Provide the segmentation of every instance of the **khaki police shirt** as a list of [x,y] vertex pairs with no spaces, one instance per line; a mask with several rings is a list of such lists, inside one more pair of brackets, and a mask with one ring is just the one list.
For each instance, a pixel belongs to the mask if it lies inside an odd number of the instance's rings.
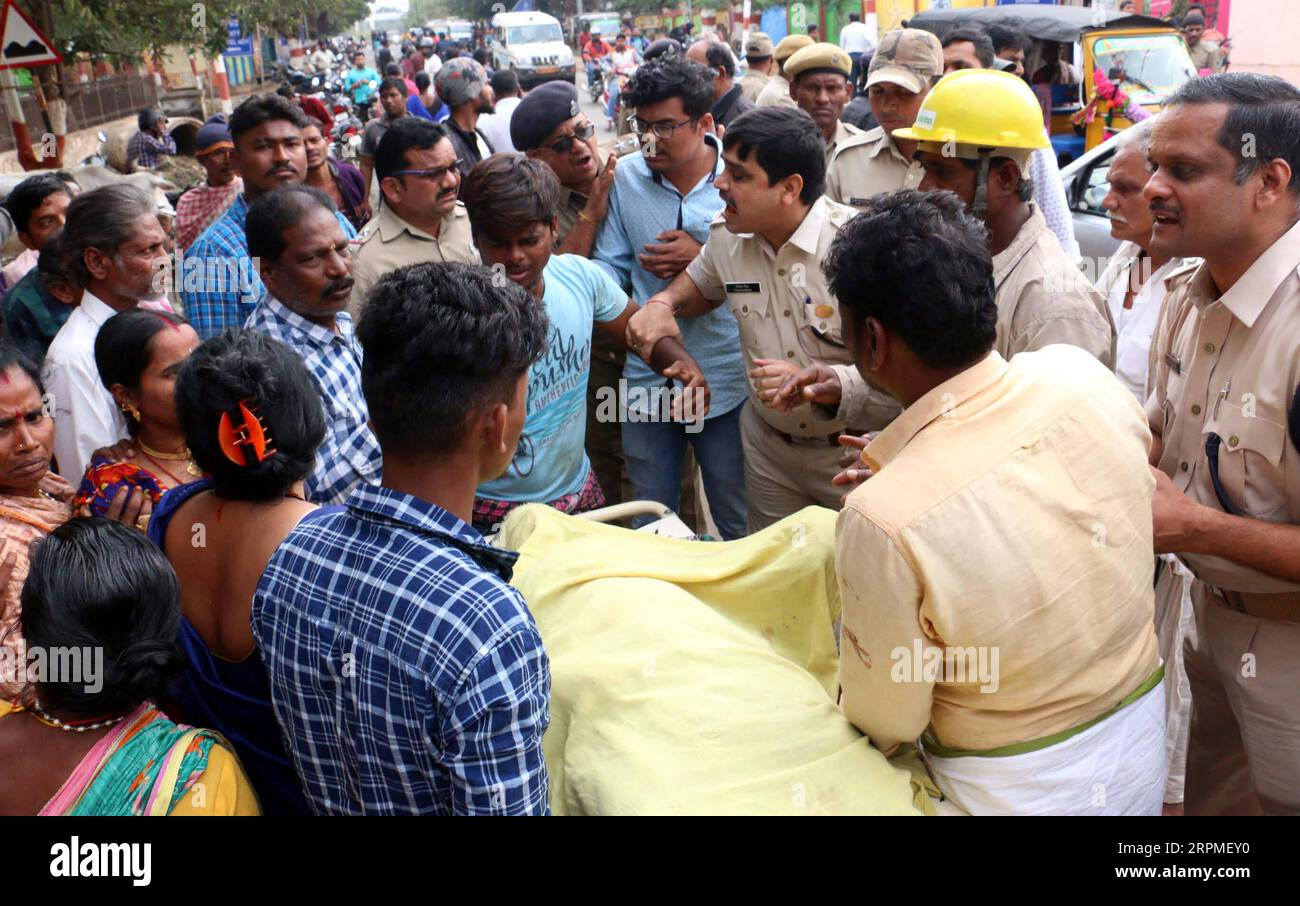
[[1020,352],[1039,349],[1054,343],[1067,343],[1085,349],[1113,370],[1115,358],[1116,332],[1106,300],[1068,258],[1036,205],[1032,205],[1032,213],[1011,244],[993,258],[994,279],[998,312],[996,349],[1006,360]]
[[1208,69],[1214,72],[1221,72],[1224,66],[1223,55],[1219,50],[1210,48],[1204,41],[1200,41],[1196,46],[1188,48],[1189,55],[1198,71]]
[[769,81],[769,75],[751,69],[740,80],[742,95],[749,100],[757,105],[758,98]]
[[829,142],[826,143],[826,159],[828,164],[839,148],[853,137],[864,134],[861,129],[841,121],[837,121],[836,128]]
[[[1300,378],[1300,228],[1298,223],[1259,257],[1227,293],[1218,294],[1205,264],[1196,264],[1168,276],[1165,309],[1155,338],[1153,392],[1145,407],[1153,431],[1163,436],[1163,452],[1158,465],[1180,490],[1200,504],[1223,510],[1213,486],[1206,450],[1207,439],[1216,433],[1221,439],[1218,455],[1218,477],[1229,502],[1248,517],[1277,523],[1300,524],[1300,454],[1288,433],[1288,415]],[[1296,594],[1300,585],[1217,557],[1183,553],[1182,557],[1200,580],[1233,591],[1257,594]]]
[[[887,423],[900,411],[897,402],[880,392],[870,390],[860,376],[842,339],[839,303],[830,292],[820,266],[841,226],[855,215],[853,210],[822,197],[813,204],[800,226],[780,249],[775,250],[759,235],[730,233],[720,215],[712,223],[706,244],[685,271],[705,298],[716,303],[727,300],[737,320],[747,369],[753,369],[755,358],[780,359],[802,368],[817,364],[831,366],[841,381],[843,399],[837,412],[831,414],[822,407],[803,405],[786,415],[765,406],[755,398],[752,382],[747,389],[757,412],[773,429],[798,437],[823,437],[846,429],[875,430]],[[850,414],[859,420],[849,422]]]
[[365,226],[354,242],[352,275],[355,280],[347,312],[355,318],[360,314],[362,303],[366,295],[380,277],[402,266],[425,262],[457,262],[479,265],[480,257],[473,244],[469,218],[464,204],[458,201],[453,211],[443,219],[438,238],[405,223],[386,203],[381,203],[379,215]]
[[[588,200],[588,196],[562,185],[557,204],[556,216],[558,221],[557,244],[563,242],[567,235],[577,224]],[[603,170],[609,153],[598,149],[596,155],[598,170]]]
[[776,73],[769,78],[767,83],[762,89],[756,102],[756,107],[776,106],[797,107],[796,103],[790,95],[790,82],[784,77]]
[[925,173],[919,162],[909,161],[901,155],[893,139],[881,126],[851,136],[837,146],[829,162],[826,177],[826,195],[837,202],[855,206],[863,206],[867,200],[876,194],[890,192],[903,188],[914,189],[918,187]]

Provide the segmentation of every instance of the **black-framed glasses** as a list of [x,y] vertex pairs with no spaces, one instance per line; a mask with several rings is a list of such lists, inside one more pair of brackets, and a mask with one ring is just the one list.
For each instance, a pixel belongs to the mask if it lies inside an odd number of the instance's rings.
[[447,166],[430,169],[407,169],[394,171],[391,176],[411,175],[434,182],[440,181],[450,172],[454,170],[458,171],[464,161],[459,158]]
[[566,155],[571,151],[576,141],[588,141],[596,132],[595,124],[588,122],[575,128],[571,134],[566,135],[549,145],[543,146],[557,155]]
[[634,134],[639,137],[649,132],[661,140],[670,140],[675,133],[677,129],[689,123],[694,124],[698,118],[691,117],[676,123],[662,121],[650,123],[634,115],[627,119]]

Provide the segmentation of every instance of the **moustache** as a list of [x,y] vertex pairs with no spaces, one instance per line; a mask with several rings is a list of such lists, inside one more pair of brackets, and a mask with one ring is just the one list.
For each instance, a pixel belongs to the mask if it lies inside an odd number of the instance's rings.
[[1181,220],[1181,211],[1176,208],[1167,206],[1158,202],[1151,202],[1149,205],[1149,210],[1152,216],[1162,215]]
[[286,164],[282,164],[274,167],[267,171],[267,176],[272,176],[281,173],[296,174],[296,170],[293,166]]
[[326,286],[322,292],[322,297],[331,297],[346,291],[350,292],[354,284],[353,278],[343,278],[341,279],[332,281]]

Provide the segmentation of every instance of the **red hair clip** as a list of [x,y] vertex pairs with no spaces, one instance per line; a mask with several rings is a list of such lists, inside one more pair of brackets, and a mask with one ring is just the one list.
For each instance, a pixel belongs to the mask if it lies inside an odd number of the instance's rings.
[[238,406],[242,419],[242,424],[236,427],[229,413],[223,413],[218,428],[218,441],[223,454],[232,462],[240,466],[247,466],[247,459],[243,447],[251,450],[259,463],[278,451],[270,445],[273,439],[261,418],[258,408],[247,400],[239,402]]

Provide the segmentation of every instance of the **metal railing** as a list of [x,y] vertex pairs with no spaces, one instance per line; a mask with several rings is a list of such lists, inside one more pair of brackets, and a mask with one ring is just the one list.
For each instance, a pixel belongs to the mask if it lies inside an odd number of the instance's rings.
[[[157,104],[158,94],[152,76],[145,74],[126,74],[103,77],[92,81],[60,83],[63,95],[68,101],[67,133],[89,128],[137,113],[140,109]],[[44,121],[33,88],[18,87],[18,91],[28,128],[34,139],[45,131]],[[14,150],[13,133],[6,122],[0,130],[0,151]]]

